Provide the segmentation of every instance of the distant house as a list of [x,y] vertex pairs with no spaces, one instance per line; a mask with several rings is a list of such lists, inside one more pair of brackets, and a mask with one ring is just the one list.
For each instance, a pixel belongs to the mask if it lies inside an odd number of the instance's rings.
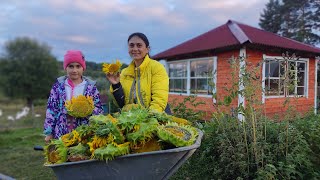
[[[296,109],[300,112],[304,113],[311,110],[316,113],[317,109],[318,81],[317,77],[319,69],[317,58],[320,54],[320,49],[312,46],[259,29],[235,21],[229,20],[227,23],[187,41],[153,56],[154,59],[163,61],[167,69],[170,79],[170,90],[169,101],[181,101],[188,95],[196,94],[199,101],[203,101],[207,103],[197,108],[203,110],[209,114],[215,110],[213,105],[215,101],[212,97],[212,90],[210,90],[210,79],[217,85],[213,91],[217,93],[218,98],[223,96],[225,92],[222,88],[229,83],[231,69],[228,62],[233,55],[233,57],[246,56],[249,62],[253,63],[263,62],[261,69],[261,86],[264,91],[261,95],[261,100],[264,110],[267,115],[280,114],[286,110],[283,106],[284,101],[298,94],[299,98],[295,101]],[[295,78],[301,80],[295,84],[293,90],[289,90],[279,87],[279,83],[284,69],[280,68],[282,53],[294,53],[301,58],[297,61],[292,61],[291,64],[296,67]],[[238,101],[234,102],[233,106],[237,106],[241,103],[245,103],[245,99],[239,96]],[[207,72],[216,72],[214,78]]]

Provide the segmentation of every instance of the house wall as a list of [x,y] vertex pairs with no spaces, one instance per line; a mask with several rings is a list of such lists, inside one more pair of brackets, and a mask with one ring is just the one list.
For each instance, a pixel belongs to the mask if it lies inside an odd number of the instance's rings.
[[[313,112],[314,108],[315,86],[315,59],[313,58],[309,58],[308,81],[308,97],[301,97],[297,98],[293,97],[289,98],[265,98],[265,102],[262,107],[265,114],[270,117],[275,116],[285,117],[282,115],[285,115],[288,109],[288,108],[292,108],[294,114],[295,113],[301,113],[302,115],[309,112]],[[247,49],[247,55],[249,56],[249,60],[254,63],[260,62],[264,54],[270,56],[283,56],[280,54],[272,53],[268,52],[264,52],[260,51]],[[262,100],[262,95],[261,98]]]
[[[309,77],[308,90],[308,97],[294,98],[289,98],[289,102],[284,106],[285,102],[287,102],[288,98],[265,98],[263,104],[258,108],[262,108],[264,114],[270,117],[274,116],[278,116],[282,117],[288,108],[288,107],[295,108],[294,112],[305,113],[312,111],[314,106],[315,88],[315,59],[309,58],[309,69],[308,73]],[[235,51],[223,52],[222,53],[207,55],[210,56],[218,56],[217,65],[217,85],[216,83],[217,91],[217,101],[223,101],[224,97],[230,94],[224,89],[232,89],[232,70],[230,66],[230,59],[233,57],[238,57],[240,50],[233,50]],[[203,105],[199,105],[195,108],[191,105],[187,103],[186,107],[195,109],[196,111],[200,110],[205,112],[205,116],[204,119],[207,120],[212,117],[212,113],[218,110],[224,112],[228,114],[232,114],[232,109],[238,106],[238,99],[236,96],[229,107],[218,107],[217,104],[213,103],[213,98],[209,97],[201,97],[197,96],[197,102],[200,101],[206,103]],[[270,56],[282,56],[280,54],[264,51],[246,49],[247,61],[252,63],[247,64],[247,68],[254,66],[258,63],[261,63],[263,58],[263,54]],[[183,101],[183,99],[189,96],[183,95],[169,94],[169,104],[176,104]],[[257,92],[256,95],[262,101],[262,92]],[[259,82],[259,85],[262,86],[262,82]],[[260,74],[260,78],[262,79],[262,74]],[[260,72],[262,72],[262,66]]]
[[[207,56],[216,56],[218,57],[217,70],[217,85],[216,83],[217,91],[217,101],[223,101],[224,96],[225,96],[229,93],[224,89],[227,88],[231,88],[232,84],[225,82],[230,82],[231,78],[232,79],[230,64],[229,64],[231,57],[238,57],[239,55],[239,50],[235,50],[233,51],[216,54],[212,54]],[[200,110],[205,112],[205,116],[204,119],[207,120],[211,118],[213,112],[216,112],[218,107],[213,102],[213,98],[211,97],[199,97],[198,95],[196,102],[200,101],[206,103],[203,105],[198,105],[195,110]],[[169,103],[174,105],[178,103],[183,102],[184,98],[189,97],[185,95],[183,95],[169,94]],[[235,107],[237,107],[238,101],[237,103],[237,98],[231,103],[230,107],[219,108],[220,110],[229,114],[230,114]],[[187,103],[186,107],[195,109],[194,108],[191,104]]]

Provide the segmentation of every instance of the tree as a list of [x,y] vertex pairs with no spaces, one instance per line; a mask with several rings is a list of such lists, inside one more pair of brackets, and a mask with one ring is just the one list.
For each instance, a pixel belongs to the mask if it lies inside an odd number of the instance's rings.
[[260,19],[259,26],[263,29],[270,32],[274,33],[278,33],[281,28],[281,6],[278,0],[269,0],[271,1],[266,4],[266,8],[264,9],[262,14],[259,15],[261,16]]
[[33,101],[37,99],[43,98],[47,98],[49,94],[52,85],[55,79],[58,75],[58,62],[55,57],[51,53],[51,48],[45,44],[39,44],[36,40],[25,37],[20,37],[22,38],[17,38],[11,41],[6,42],[5,47],[5,52],[4,56],[0,62],[0,73],[1,79],[0,84],[4,94],[12,98],[19,98],[26,99],[29,107],[33,108]]
[[283,4],[282,13],[284,13],[283,17],[285,18],[283,22],[284,22],[284,25],[283,25],[281,30],[283,34],[283,36],[291,38],[296,40],[302,42],[309,44],[316,44],[320,42],[320,38],[319,35],[314,32],[315,28],[314,23],[314,19],[317,17],[316,12],[314,6],[313,8],[314,4],[315,3],[310,0],[283,0]]
[[318,6],[319,2],[312,0],[281,0],[283,1],[275,0],[270,0],[266,5],[266,7],[261,15],[259,24],[262,29],[278,34],[282,36],[290,38],[301,42],[313,45],[320,43],[319,28],[319,13]]

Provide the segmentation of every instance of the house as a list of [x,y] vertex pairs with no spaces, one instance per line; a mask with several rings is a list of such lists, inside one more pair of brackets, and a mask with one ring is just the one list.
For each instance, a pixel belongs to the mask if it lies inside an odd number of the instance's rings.
[[[320,49],[291,39],[285,38],[275,34],[231,20],[230,19],[227,23],[187,41],[153,56],[153,59],[160,60],[165,64],[170,80],[170,85],[169,102],[180,102],[188,95],[197,94],[197,100],[207,103],[196,108],[206,112],[208,116],[215,111],[214,107],[216,100],[212,97],[212,93],[216,93],[218,99],[226,95],[224,88],[229,82],[231,77],[231,69],[229,61],[232,57],[246,57],[247,62],[254,64],[261,62],[260,71],[260,77],[261,92],[259,94],[265,115],[281,114],[287,110],[283,103],[288,99],[299,96],[293,104],[298,112],[305,113],[311,111],[316,113],[317,109],[318,81],[317,77],[319,69],[317,58],[320,54]],[[282,76],[284,70],[280,64],[285,60],[282,54],[287,52],[293,54],[300,58],[288,61],[294,67],[294,71],[293,75],[294,79],[299,79],[290,90],[281,86]],[[231,103],[233,107],[243,104],[245,104],[245,100],[240,94],[235,102]],[[216,86],[213,90],[209,88],[211,79]],[[215,76],[212,76],[211,72],[215,72]],[[239,66],[246,66],[243,63]]]

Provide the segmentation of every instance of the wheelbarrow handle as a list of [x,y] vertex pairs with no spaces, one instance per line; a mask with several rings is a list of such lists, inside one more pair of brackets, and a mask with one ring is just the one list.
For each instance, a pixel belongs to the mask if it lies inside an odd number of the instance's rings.
[[34,150],[39,151],[43,151],[45,149],[41,146],[39,145],[35,145],[37,146],[34,146]]

